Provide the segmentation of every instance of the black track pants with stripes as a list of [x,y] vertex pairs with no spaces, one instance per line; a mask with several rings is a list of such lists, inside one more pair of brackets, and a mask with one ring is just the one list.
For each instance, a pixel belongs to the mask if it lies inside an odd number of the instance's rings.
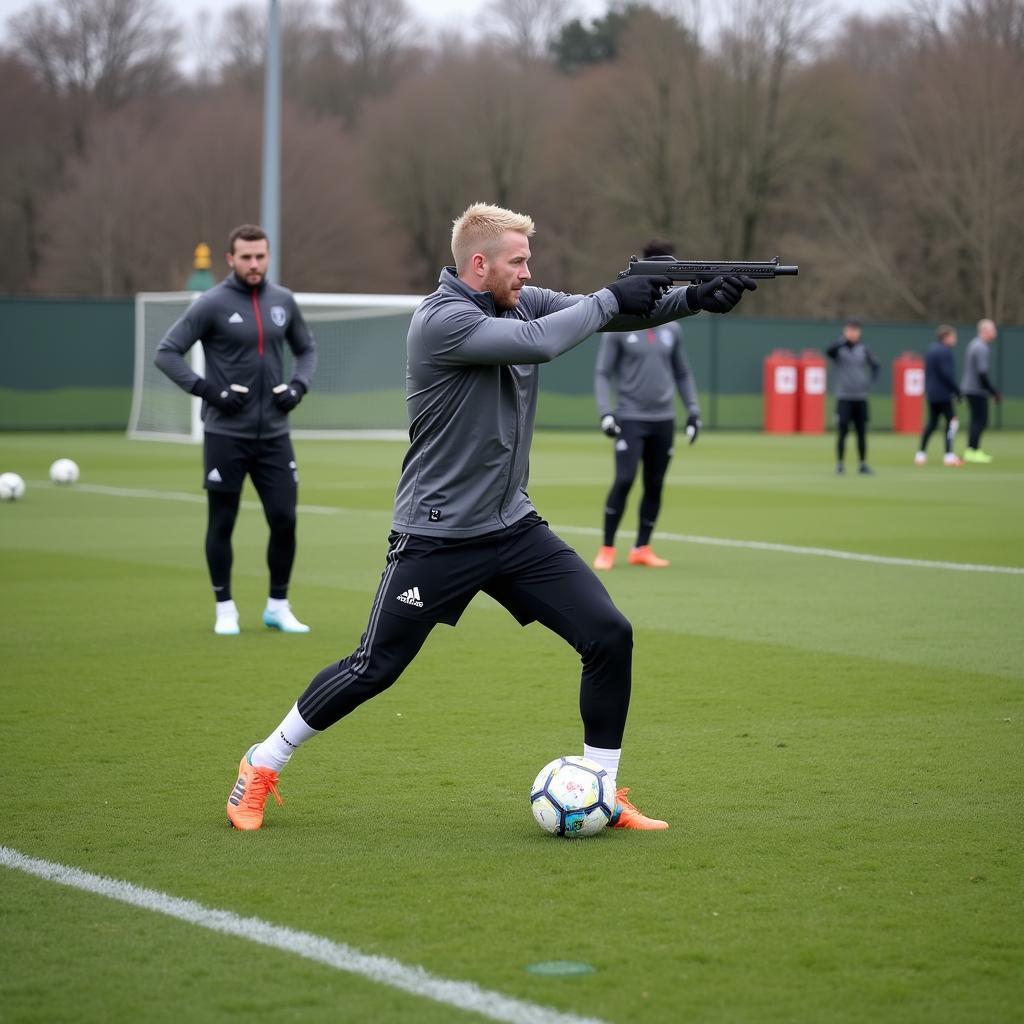
[[[299,712],[312,729],[324,730],[393,684],[410,664],[439,620],[454,625],[474,594],[483,591],[505,606],[522,625],[536,620],[567,641],[581,656],[580,710],[586,744],[613,749],[621,747],[631,692],[632,628],[589,567],[534,514],[502,534],[440,549],[436,542],[399,535],[392,545],[367,627],[355,652],[319,671],[298,701]],[[429,606],[429,594],[438,593],[446,600],[436,612],[393,613],[385,609],[415,589]]]

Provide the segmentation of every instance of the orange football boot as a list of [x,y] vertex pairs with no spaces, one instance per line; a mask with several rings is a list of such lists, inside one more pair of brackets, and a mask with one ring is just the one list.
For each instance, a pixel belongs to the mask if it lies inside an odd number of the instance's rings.
[[283,801],[277,790],[278,772],[268,767],[253,765],[249,759],[256,748],[255,744],[240,760],[238,778],[228,798],[226,807],[228,820],[233,827],[239,830],[257,830],[263,825],[264,811],[268,793],[272,793],[278,805],[283,805]]
[[649,818],[637,809],[627,798],[629,788],[621,788],[616,791],[616,805],[612,816],[609,820],[609,827],[623,829],[646,830],[664,830],[669,828],[668,823],[662,820]]
[[601,546],[593,562],[593,568],[596,570],[611,570],[614,566],[616,559],[616,549],[612,546]]
[[653,568],[659,568],[666,567],[670,565],[669,561],[661,558],[655,554],[649,545],[636,547],[631,550],[629,556],[629,564],[634,565],[641,565]]

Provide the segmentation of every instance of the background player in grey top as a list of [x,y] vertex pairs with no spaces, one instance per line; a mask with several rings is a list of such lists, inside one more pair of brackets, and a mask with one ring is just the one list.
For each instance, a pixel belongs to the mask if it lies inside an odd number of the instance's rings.
[[825,351],[835,364],[835,392],[837,400],[837,458],[836,473],[845,473],[844,459],[847,434],[851,423],[856,431],[861,474],[870,475],[872,471],[866,462],[867,450],[866,430],[869,417],[868,398],[871,387],[879,372],[879,363],[861,339],[862,329],[859,320],[851,319],[844,324],[842,336]]
[[[230,234],[226,259],[232,273],[196,300],[159,343],[154,363],[186,392],[203,397],[204,447],[204,483],[208,499],[208,520],[205,545],[207,562],[216,601],[215,633],[231,636],[239,632],[239,615],[231,593],[232,537],[245,476],[249,474],[259,495],[270,530],[267,557],[270,580],[264,625],[284,632],[299,633],[309,631],[293,614],[287,596],[296,547],[297,468],[288,430],[288,415],[307,392],[316,363],[315,342],[290,291],[268,281],[269,245],[265,232],[257,225],[242,225]],[[196,341],[202,341],[205,359],[205,378],[196,374],[184,357]],[[291,376],[285,378],[284,345],[295,355]]]
[[[659,325],[703,309],[726,312],[757,284],[747,278],[723,278],[663,294],[671,282],[665,277],[625,277],[589,295],[569,295],[528,285],[532,219],[494,206],[474,204],[455,221],[451,243],[456,266],[443,269],[437,290],[423,301],[412,318],[408,336],[407,397],[411,439],[398,486],[386,564],[365,631],[355,652],[319,671],[277,728],[243,756],[227,805],[228,818],[237,829],[261,828],[267,795],[276,791],[278,773],[298,746],[396,682],[439,622],[455,625],[471,599],[482,590],[505,607],[523,625],[537,620],[567,641],[581,657],[580,711],[584,727],[584,752],[616,779],[631,687],[632,628],[592,571],[538,516],[527,493],[528,459],[537,399],[539,367],[602,329],[630,330]],[[668,824],[641,814],[619,789],[611,825],[618,828],[663,829]]]
[[991,319],[981,319],[977,325],[977,336],[968,344],[965,353],[961,390],[967,399],[971,414],[968,444],[964,457],[965,461],[976,463],[989,463],[993,458],[981,449],[981,438],[989,417],[988,397],[990,396],[997,402],[1001,401],[1001,394],[990,379],[990,346],[998,336],[997,326]]
[[[697,439],[701,425],[697,391],[682,342],[682,331],[676,322],[639,331],[606,333],[602,337],[595,370],[595,392],[602,431],[614,440],[615,478],[604,505],[603,542],[594,560],[594,569],[610,570],[616,562],[615,538],[638,468],[643,464],[643,486],[636,542],[629,555],[630,564],[659,568],[670,563],[655,554],[649,543],[659,513],[664,480],[673,452],[675,428],[675,395],[677,390],[687,411],[687,431],[691,446]],[[671,242],[651,240],[643,249],[644,258],[674,255]]]

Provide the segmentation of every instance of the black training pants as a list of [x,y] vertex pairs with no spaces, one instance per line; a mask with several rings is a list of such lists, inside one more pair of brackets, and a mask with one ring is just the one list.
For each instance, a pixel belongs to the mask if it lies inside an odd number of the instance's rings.
[[989,411],[988,395],[967,394],[967,399],[971,415],[969,429],[968,447],[974,449],[980,449],[982,433],[988,425]]
[[287,434],[260,440],[239,438],[207,433],[204,439],[204,484],[208,497],[208,520],[205,541],[205,552],[212,585],[218,602],[231,599],[230,585],[233,556],[231,540],[238,514],[242,489],[246,475],[250,477],[261,501],[269,530],[266,556],[269,573],[269,595],[274,598],[286,598],[296,551],[297,468],[293,448]]
[[615,478],[607,497],[604,512],[604,545],[614,546],[616,533],[624,513],[627,499],[641,462],[643,466],[643,492],[639,509],[639,519],[636,547],[648,545],[660,509],[664,480],[673,454],[675,419],[653,421],[628,420],[620,421],[621,433],[615,442]]
[[412,661],[438,621],[454,625],[474,595],[482,590],[507,608],[523,626],[536,620],[566,640],[581,656],[580,708],[586,744],[613,749],[621,747],[631,690],[632,629],[590,567],[533,512],[509,528],[483,537],[454,541],[392,533],[386,563],[367,626],[355,651],[316,675],[298,701],[298,711],[311,727],[322,731],[392,685]]
[[943,402],[929,402],[929,415],[921,437],[920,450],[925,451],[929,440],[938,424],[940,417],[944,417],[946,421],[945,442],[945,452],[948,454],[953,452],[953,441],[956,430],[956,418],[952,401],[947,400]]
[[837,457],[839,464],[844,461],[847,434],[852,423],[856,432],[859,458],[862,463],[866,461],[867,444],[866,439],[866,429],[868,421],[868,404],[866,399],[838,399],[837,404]]

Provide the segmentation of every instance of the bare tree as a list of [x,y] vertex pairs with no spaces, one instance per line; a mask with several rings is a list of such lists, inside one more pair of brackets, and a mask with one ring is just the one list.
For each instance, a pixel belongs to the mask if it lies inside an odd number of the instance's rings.
[[536,61],[547,57],[550,51],[551,44],[563,26],[575,16],[575,4],[564,0],[491,0],[486,9],[487,16],[498,26],[496,34],[521,61],[527,62]]
[[690,141],[693,131],[690,97],[679,68],[695,57],[695,46],[691,35],[677,20],[647,10],[635,13],[623,37],[621,54],[601,91],[594,96],[590,116],[606,140],[593,169],[606,203],[633,225],[634,245],[643,236],[673,237],[692,230],[692,220],[683,213],[692,194],[687,165],[692,158]]
[[353,124],[359,108],[368,98],[382,95],[394,86],[400,77],[402,57],[414,39],[414,18],[406,0],[335,0],[331,9],[335,20],[338,52],[349,68],[346,120]]
[[[254,8],[252,4],[238,3],[224,13],[217,36],[217,49],[220,56],[220,78],[231,85],[240,85],[253,91],[262,90],[266,39],[266,11],[264,7]],[[327,27],[319,20],[317,11],[309,0],[293,0],[283,6],[281,29],[282,76],[285,92],[294,99],[303,92],[310,68],[318,57]]]
[[10,33],[24,59],[30,63],[54,92],[92,97],[105,107],[114,107],[132,97],[164,91],[178,79],[175,65],[178,30],[159,0],[59,0],[55,3],[38,2],[9,20]]
[[1020,171],[1024,151],[1024,48],[1021,44],[1024,4],[1005,0],[966,0],[952,9],[947,26],[924,22],[920,46],[900,73],[898,99],[889,110],[894,131],[887,136],[900,173],[899,198],[932,233],[931,270],[944,284],[969,298],[970,307],[998,319],[1023,308],[1019,297],[1024,286],[1024,241],[1019,225],[1024,224],[1024,177]]
[[[696,172],[702,184],[707,209],[711,211],[713,236],[730,251],[752,253],[759,242],[759,228],[789,169],[800,163],[803,147],[814,141],[802,122],[802,104],[813,97],[797,94],[790,87],[794,72],[813,37],[820,10],[815,0],[779,0],[767,6],[755,0],[730,0],[714,54],[704,49],[704,59],[686,62],[695,122]],[[696,16],[691,23],[695,33],[702,24]]]
[[59,185],[62,168],[71,147],[70,120],[57,97],[48,92],[27,67],[14,57],[0,55],[0,136],[17,142],[0,148],[0,236],[4,241],[4,258],[0,266],[0,294],[26,291],[41,261],[42,232],[41,217],[50,195]]

